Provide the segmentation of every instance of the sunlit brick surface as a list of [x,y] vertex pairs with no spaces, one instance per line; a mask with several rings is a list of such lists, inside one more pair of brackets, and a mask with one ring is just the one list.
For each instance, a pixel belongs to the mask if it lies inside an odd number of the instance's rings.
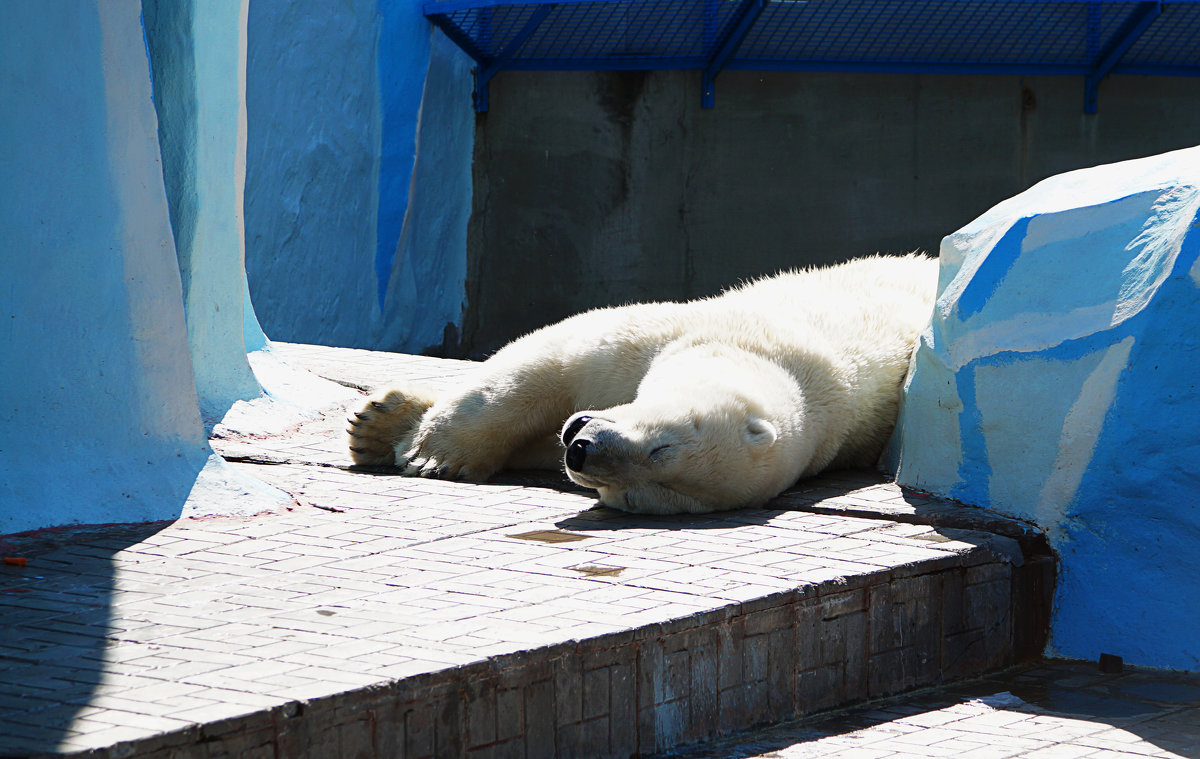
[[[763,723],[995,669],[1039,650],[1053,564],[1037,555],[1038,537],[1021,526],[900,490],[872,473],[840,473],[804,483],[767,508],[693,517],[637,517],[603,509],[553,473],[513,477],[483,485],[349,471],[342,429],[345,409],[336,409],[279,436],[219,438],[213,445],[243,470],[296,495],[292,510],[246,518],[217,518],[53,533],[7,539],[1,552],[29,561],[0,568],[0,736],[4,755],[97,751],[110,756],[620,756],[661,751]],[[462,362],[283,345],[280,350],[325,375],[367,388],[407,376],[437,387],[463,370]]]

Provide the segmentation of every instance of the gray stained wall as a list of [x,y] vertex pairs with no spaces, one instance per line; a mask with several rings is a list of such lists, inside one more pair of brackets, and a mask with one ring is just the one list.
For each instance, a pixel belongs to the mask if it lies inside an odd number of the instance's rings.
[[742,279],[792,267],[828,263],[875,252],[898,253],[921,249],[935,254],[941,239],[1000,201],[1055,173],[1200,144],[1200,78],[1114,77],[1101,84],[1098,115],[1083,114],[1083,78],[725,72],[718,78],[715,110],[700,109],[698,72],[503,72],[491,82],[491,111],[476,118],[473,209],[468,242],[467,303],[459,346],[446,345],[447,353],[481,357],[527,331],[594,306],[711,295]]

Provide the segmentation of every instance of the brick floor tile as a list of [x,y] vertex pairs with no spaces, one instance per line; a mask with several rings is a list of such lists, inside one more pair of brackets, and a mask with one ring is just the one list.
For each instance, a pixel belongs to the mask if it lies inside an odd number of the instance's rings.
[[1094,754],[1094,749],[1087,746],[1059,743],[1022,753],[1022,759],[1084,759],[1090,757]]
[[137,702],[119,701],[105,704],[86,715],[79,716],[72,722],[72,728],[84,732],[100,731],[115,727],[134,728],[147,732],[156,733],[169,732],[183,729],[194,723],[187,720],[146,713],[140,710],[129,710],[129,705],[138,706]]
[[239,703],[234,701],[220,700],[209,700],[204,704],[185,706],[174,715],[177,719],[197,724],[210,724],[237,717],[242,717],[261,709],[273,707],[282,703],[284,699],[271,698],[258,700],[254,703]]
[[60,726],[44,725],[31,725],[8,721],[0,721],[0,734],[5,740],[5,750],[14,755],[33,755],[40,752],[44,752],[47,746],[57,746],[62,743],[65,737],[79,734],[64,730]]

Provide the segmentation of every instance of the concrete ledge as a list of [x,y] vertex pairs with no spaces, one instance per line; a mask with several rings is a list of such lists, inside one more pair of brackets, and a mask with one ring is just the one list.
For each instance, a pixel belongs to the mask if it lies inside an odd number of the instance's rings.
[[[1019,526],[1005,523],[1009,535],[980,530],[946,515],[954,508],[902,490],[871,473],[841,473],[809,481],[765,509],[689,517],[646,517],[598,509],[589,495],[535,484],[552,475],[515,475],[511,483],[447,483],[349,471],[342,448],[342,409],[279,435],[217,440],[213,444],[247,471],[296,496],[292,510],[246,518],[196,520],[7,538],[1,552],[29,559],[26,566],[0,566],[0,623],[9,632],[0,648],[0,734],[6,755],[217,757],[625,756],[658,752],[762,724],[993,670],[1038,655],[1042,646],[1055,564]],[[357,360],[366,363],[361,376],[411,373],[451,381],[455,363],[316,348],[351,373]],[[936,510],[942,526],[919,523]]]
[[310,699],[289,701],[260,711],[121,743],[89,756],[179,757],[183,756],[396,757],[455,756],[623,756],[653,753],[770,723],[919,687],[978,675],[1036,656],[1041,635],[1029,610],[1045,609],[1054,565],[1042,556],[1018,568],[980,549],[950,560],[938,560],[777,594],[633,630],[519,652]]

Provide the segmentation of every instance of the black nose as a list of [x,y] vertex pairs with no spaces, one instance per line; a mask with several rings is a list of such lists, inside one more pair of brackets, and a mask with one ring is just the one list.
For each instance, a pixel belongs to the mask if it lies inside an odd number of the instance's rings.
[[568,468],[577,472],[581,472],[587,457],[587,450],[591,442],[590,440],[580,438],[571,442],[567,449],[565,456],[565,462]]
[[562,441],[564,445],[569,445],[574,438],[587,423],[592,420],[590,416],[582,415],[575,418],[562,432]]

